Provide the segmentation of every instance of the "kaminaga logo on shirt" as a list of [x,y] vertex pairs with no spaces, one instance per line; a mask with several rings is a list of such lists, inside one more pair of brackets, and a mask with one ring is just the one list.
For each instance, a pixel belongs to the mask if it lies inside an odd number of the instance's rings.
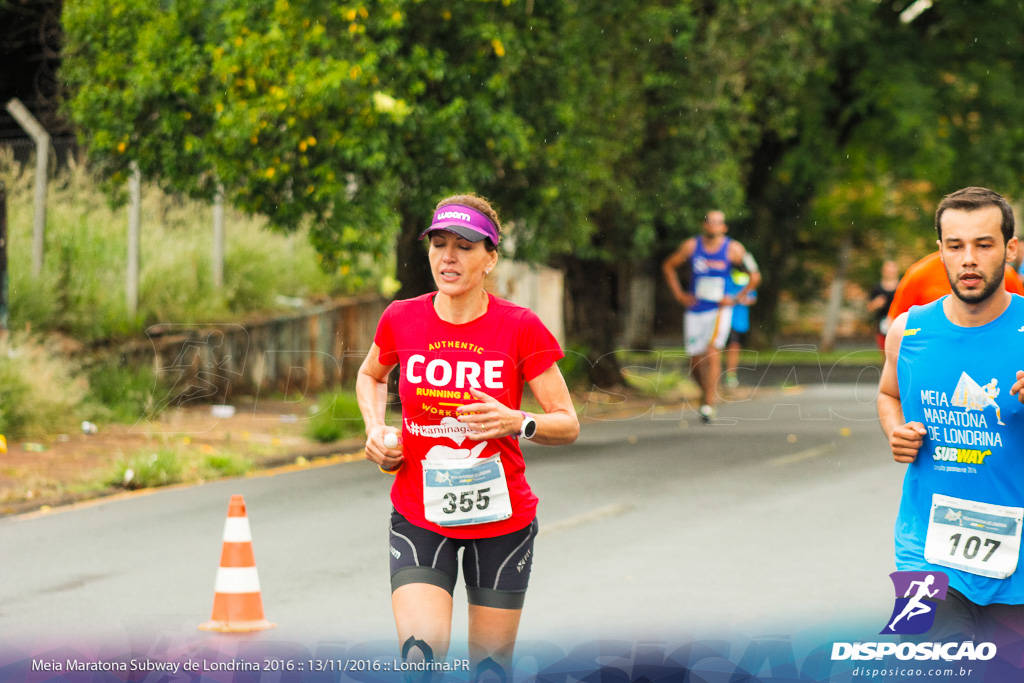
[[880,634],[911,634],[916,635],[926,633],[934,623],[937,600],[945,600],[948,587],[948,576],[942,571],[896,571],[889,575],[893,583],[895,592],[895,604],[890,618]]

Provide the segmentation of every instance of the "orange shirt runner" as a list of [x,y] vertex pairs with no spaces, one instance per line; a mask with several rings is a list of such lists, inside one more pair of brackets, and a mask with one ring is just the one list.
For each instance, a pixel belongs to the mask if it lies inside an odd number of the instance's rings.
[[[900,314],[909,310],[911,306],[926,304],[952,292],[946,271],[937,251],[921,259],[908,268],[898,285],[888,315],[890,322]],[[1007,265],[1005,271],[1005,288],[1008,292],[1024,295],[1024,286],[1020,277],[1011,266]]]

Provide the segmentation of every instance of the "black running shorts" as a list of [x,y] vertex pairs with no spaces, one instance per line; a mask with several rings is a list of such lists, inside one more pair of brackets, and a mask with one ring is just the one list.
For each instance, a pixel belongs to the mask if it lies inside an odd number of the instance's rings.
[[748,332],[737,332],[736,330],[732,329],[729,334],[726,345],[738,344],[742,347],[747,345]]
[[522,609],[532,566],[534,540],[539,529],[536,518],[524,529],[497,537],[477,539],[454,539],[414,525],[398,512],[392,511],[390,529],[390,566],[392,591],[403,585],[414,583],[424,583],[438,586],[453,594],[458,575],[458,550],[463,547],[462,564],[469,604],[506,609]]

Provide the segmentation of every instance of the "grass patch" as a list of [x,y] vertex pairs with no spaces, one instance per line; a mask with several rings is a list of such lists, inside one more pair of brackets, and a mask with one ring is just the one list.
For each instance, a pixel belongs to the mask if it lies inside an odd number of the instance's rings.
[[181,445],[165,445],[159,448],[139,449],[116,464],[113,470],[103,477],[103,484],[132,490],[165,486],[182,483],[193,483],[205,480],[245,475],[253,469],[253,463],[250,459],[230,451],[215,451],[209,446],[201,444],[197,446]]
[[204,464],[204,472],[208,475],[203,478],[213,478],[243,476],[253,469],[253,463],[249,459],[230,452],[207,455]]
[[741,351],[740,364],[756,365],[758,366],[770,363],[774,365],[786,365],[819,364],[826,369],[837,365],[858,367],[881,366],[883,359],[881,352],[875,347],[853,350],[836,350],[824,353],[811,347],[806,351],[789,348],[771,349],[760,351],[745,350]]
[[183,482],[186,469],[182,454],[172,448],[162,448],[156,451],[143,451],[136,453],[117,465],[113,476],[107,480],[109,484],[131,490],[164,486]]
[[321,396],[319,403],[323,408],[311,418],[307,434],[312,439],[322,443],[327,443],[350,437],[361,435],[365,433],[364,422],[354,392],[339,392]]
[[659,397],[676,396],[694,383],[686,371],[672,370],[660,371],[656,369],[631,367],[624,370],[623,376],[626,385],[643,396],[655,396]]
[[[768,365],[795,365],[818,364],[826,368],[837,365],[850,366],[880,366],[882,362],[882,354],[874,347],[852,350],[848,349],[823,352],[811,346],[804,348],[790,346],[776,349],[755,350],[741,349],[740,365],[746,367],[758,367]],[[685,370],[688,366],[689,358],[682,347],[669,347],[648,351],[624,350],[616,352],[616,357],[622,366],[634,366],[653,370],[660,367]]]

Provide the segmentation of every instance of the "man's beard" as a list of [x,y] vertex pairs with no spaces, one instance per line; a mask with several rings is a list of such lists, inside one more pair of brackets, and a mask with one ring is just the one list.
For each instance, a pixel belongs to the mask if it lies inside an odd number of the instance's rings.
[[1003,286],[1003,279],[996,276],[988,277],[987,274],[982,274],[984,285],[981,290],[969,291],[961,291],[958,286],[960,282],[959,278],[950,278],[951,289],[955,296],[965,303],[970,304],[977,304],[986,300],[990,297],[999,289]]

